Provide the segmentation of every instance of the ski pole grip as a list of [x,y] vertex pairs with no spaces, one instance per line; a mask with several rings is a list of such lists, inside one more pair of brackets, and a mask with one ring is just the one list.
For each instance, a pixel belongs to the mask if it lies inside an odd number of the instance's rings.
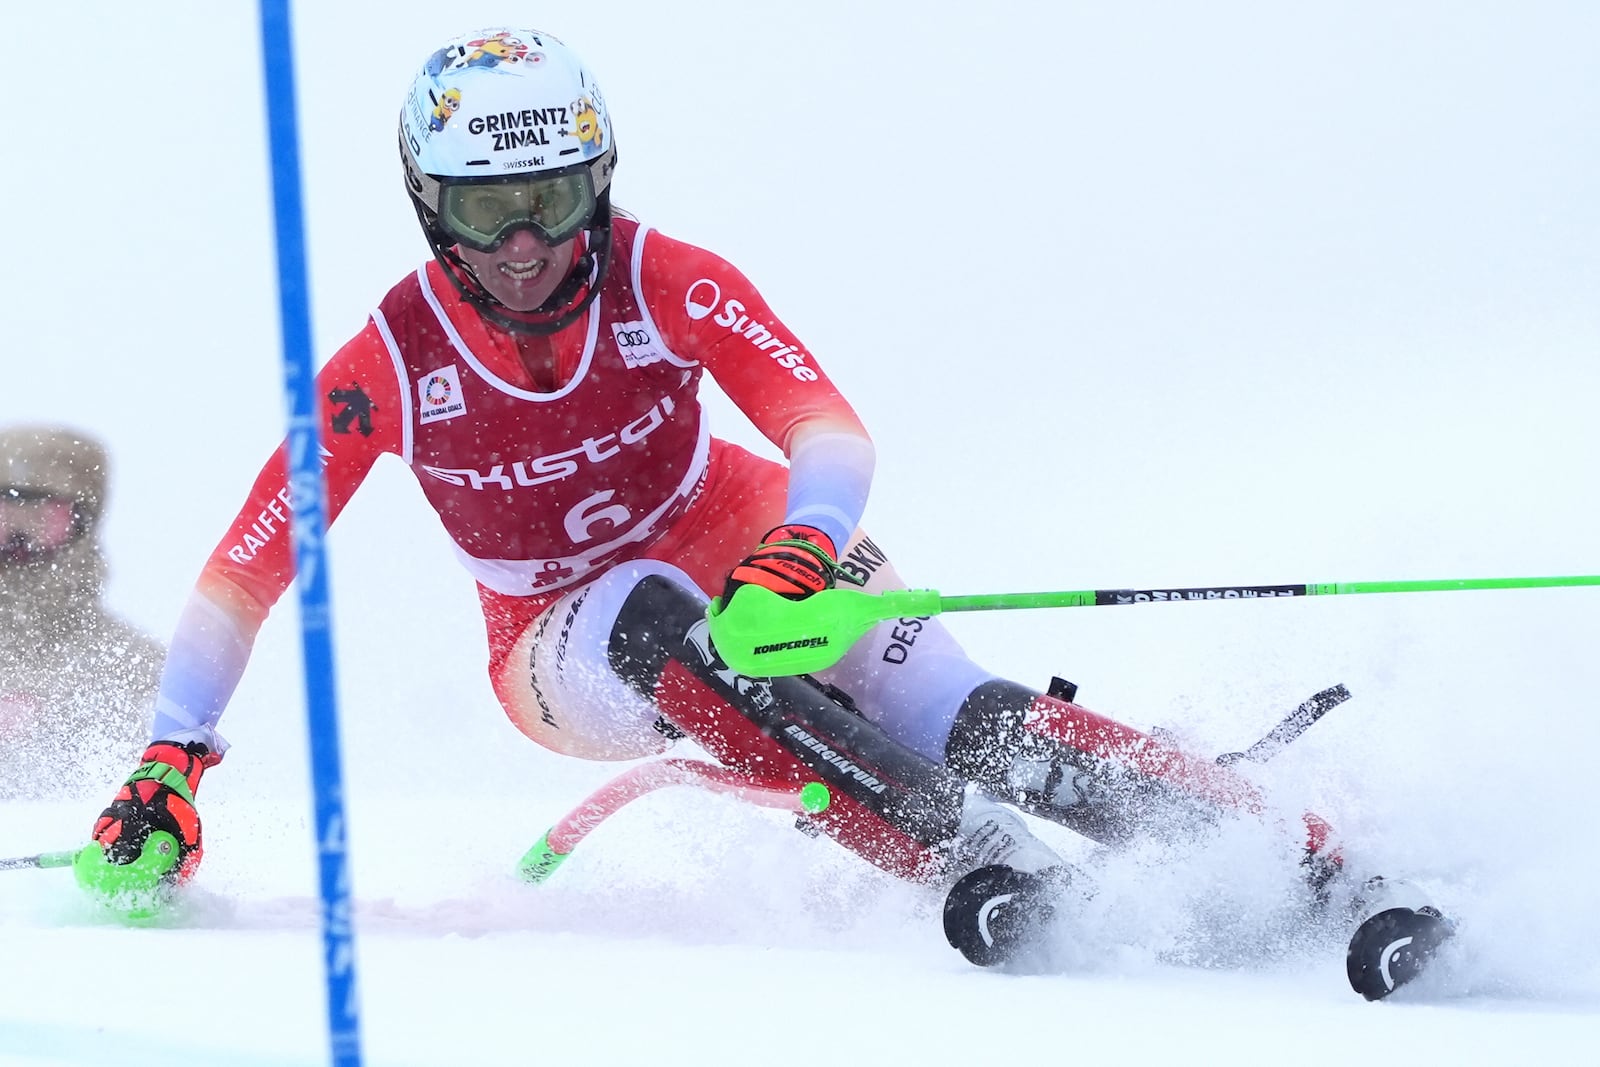
[[91,842],[74,853],[71,865],[78,885],[91,897],[126,921],[137,922],[152,919],[165,909],[173,894],[174,887],[168,876],[177,863],[179,850],[176,838],[164,829],[151,832],[135,861],[124,864],[111,863],[99,842]]
[[749,677],[769,677],[813,673],[833,665],[878,622],[892,618],[928,616],[941,612],[941,596],[934,590],[896,590],[874,595],[856,589],[829,589],[799,600],[790,600],[757,584],[740,587],[725,605],[719,597],[707,609],[712,644],[729,668]]

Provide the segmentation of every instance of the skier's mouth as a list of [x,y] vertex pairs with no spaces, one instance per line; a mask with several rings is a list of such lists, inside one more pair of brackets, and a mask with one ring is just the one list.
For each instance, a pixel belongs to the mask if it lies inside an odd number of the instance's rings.
[[500,272],[516,282],[525,283],[534,280],[542,274],[547,264],[546,260],[539,259],[528,261],[506,261],[498,265]]

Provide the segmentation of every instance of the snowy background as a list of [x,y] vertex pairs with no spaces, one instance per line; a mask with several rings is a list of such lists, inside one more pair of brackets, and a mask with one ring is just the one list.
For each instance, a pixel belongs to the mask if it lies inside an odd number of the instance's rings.
[[[561,7],[395,0],[368,18],[341,4],[301,4],[296,19],[316,343],[324,359],[424,252],[395,161],[393,119],[412,73],[439,41],[468,28],[531,21],[573,44],[600,75],[620,137],[619,204],[740,264],[851,397],[879,442],[880,469],[866,524],[912,582],[948,592],[1594,573],[1600,268],[1600,10],[1590,3],[1356,2],[1320,7],[1255,3],[983,4],[603,2]],[[521,739],[492,700],[475,599],[408,472],[382,463],[331,536],[364,1028],[371,1063],[811,1063],[840,1056],[908,1063],[1055,1062],[1343,1063],[1368,1054],[1451,1063],[1588,1062],[1600,1037],[1591,757],[1600,747],[1597,589],[1431,594],[950,617],[976,658],[1023,682],[1072,677],[1084,703],[1137,726],[1166,725],[1204,754],[1243,748],[1311,692],[1344,681],[1356,696],[1256,776],[1284,806],[1321,810],[1382,870],[1411,877],[1471,931],[1447,967],[1406,1002],[1368,1006],[1346,988],[1339,948],[1275,945],[1247,966],[1174,965],[1173,936],[1197,899],[1269,907],[1279,870],[1248,843],[1176,865],[1133,858],[1103,875],[1125,939],[1057,976],[1010,977],[971,969],[942,943],[934,900],[788,828],[783,816],[681,791],[644,800],[598,832],[548,886],[533,891],[510,874],[524,848],[615,768],[568,763]],[[109,523],[113,606],[165,638],[195,574],[283,430],[274,272],[255,6],[177,0],[154,9],[111,3],[7,8],[14,94],[2,199],[10,208],[3,419],[61,419],[103,435],[115,456]],[[270,622],[223,728],[235,748],[201,793],[208,859],[186,907],[166,929],[125,930],[90,911],[61,871],[0,874],[0,1063],[316,1064],[326,1053],[293,597]],[[115,784],[103,796],[0,807],[0,855],[76,846]],[[755,435],[722,405],[718,431],[749,445]]]

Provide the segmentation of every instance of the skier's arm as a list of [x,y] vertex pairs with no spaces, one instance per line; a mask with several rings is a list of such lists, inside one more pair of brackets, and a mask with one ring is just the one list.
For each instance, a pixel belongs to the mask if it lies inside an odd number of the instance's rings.
[[784,452],[790,467],[785,523],[819,528],[842,550],[858,524],[867,499],[875,461],[873,444],[855,412],[788,328],[774,314],[761,294],[735,267],[710,252],[652,231],[648,235],[641,266],[640,290],[667,346],[679,355],[700,362],[761,433]]
[[[200,574],[172,637],[156,703],[151,739],[183,743],[199,741],[218,754],[226,748],[214,729],[244,671],[257,634],[270,610],[294,578],[290,528],[287,445],[281,445],[259,473],[247,499]],[[331,359],[318,376],[318,392],[323,399],[321,432],[330,526],[381,453],[401,451],[406,413],[395,368],[376,328],[370,324]]]

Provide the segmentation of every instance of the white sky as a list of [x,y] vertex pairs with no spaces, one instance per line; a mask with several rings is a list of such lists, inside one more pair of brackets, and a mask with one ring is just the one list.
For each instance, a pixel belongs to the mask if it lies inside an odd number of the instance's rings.
[[[359,328],[369,308],[427,253],[400,185],[392,123],[413,70],[444,37],[533,16],[586,55],[611,103],[620,145],[619,204],[740,264],[851,397],[878,440],[881,467],[866,524],[912,582],[949,592],[1593,573],[1600,333],[1600,95],[1593,64],[1600,10],[1588,2],[1265,4],[811,4],[790,9],[617,0],[530,14],[526,5],[397,1],[358,18],[355,7],[304,4],[295,14],[318,358]],[[805,1062],[843,1053],[933,1064],[1007,1055],[1232,1062],[1346,1062],[1358,1046],[1455,1062],[1564,1062],[1600,1034],[1588,781],[1596,726],[1595,589],[969,616],[949,621],[981,662],[1035,685],[1060,672],[1083,684],[1083,702],[1140,726],[1167,724],[1205,752],[1242,748],[1310,692],[1344,680],[1357,696],[1260,776],[1291,804],[1312,804],[1474,926],[1473,953],[1427,1005],[1367,1007],[1346,990],[1336,956],[1221,973],[1163,968],[1136,945],[1064,978],[1012,979],[972,971],[944,947],[929,903],[764,814],[698,796],[657,797],[632,810],[538,894],[506,876],[527,843],[611,769],[567,764],[519,740],[489,694],[473,591],[399,464],[377,471],[331,537],[368,1043],[376,1063],[615,1061],[648,1053],[662,1063]],[[0,191],[12,209],[2,419],[67,419],[107,438],[117,465],[108,532],[117,608],[162,636],[283,423],[255,8],[187,1],[150,10],[102,3],[7,12],[17,106]],[[321,1022],[294,615],[285,603],[222,726],[236,748],[201,794],[209,852],[192,913],[170,931],[127,931],[94,922],[55,873],[7,874],[0,894],[0,1063],[156,1063],[148,1017],[197,1063],[315,1063]],[[75,844],[103,800],[75,806],[14,806],[0,815],[0,854]],[[1194,892],[1200,875],[1130,869],[1113,888],[1157,917]],[[754,435],[720,406],[719,432],[750,445]],[[131,1007],[136,989],[173,999],[169,1013]],[[466,830],[435,806],[459,788]]]

